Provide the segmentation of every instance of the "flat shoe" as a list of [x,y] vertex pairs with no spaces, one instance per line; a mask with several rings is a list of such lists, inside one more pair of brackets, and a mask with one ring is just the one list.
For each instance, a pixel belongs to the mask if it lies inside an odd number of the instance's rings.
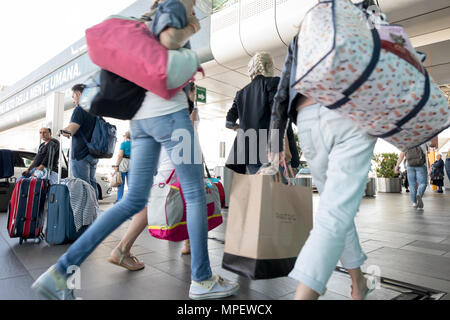
[[118,257],[119,255],[119,262],[113,259],[113,257],[108,258],[108,262],[112,263],[113,264],[124,268],[130,271],[137,271],[142,269],[145,268],[145,264],[137,259],[135,256],[130,253],[129,255],[125,255],[120,249],[116,247],[114,250],[117,255]]

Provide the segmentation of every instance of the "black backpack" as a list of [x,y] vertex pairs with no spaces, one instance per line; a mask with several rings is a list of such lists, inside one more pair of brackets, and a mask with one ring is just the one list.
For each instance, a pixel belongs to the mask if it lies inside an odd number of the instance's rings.
[[423,166],[426,162],[426,157],[424,153],[421,148],[422,147],[415,147],[406,151],[406,157],[407,165],[411,167],[416,167]]
[[99,74],[92,76],[85,87],[79,103],[81,107],[89,108],[89,112],[94,115],[102,117],[110,117],[123,120],[128,120],[132,119],[141,106],[147,90],[111,72],[102,69]]

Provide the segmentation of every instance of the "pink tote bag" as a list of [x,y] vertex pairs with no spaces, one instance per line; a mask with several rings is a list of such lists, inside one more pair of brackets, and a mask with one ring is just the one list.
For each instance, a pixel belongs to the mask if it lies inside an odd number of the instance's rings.
[[160,44],[158,40],[151,32],[145,23],[140,21],[124,17],[112,17],[86,30],[86,38],[88,49],[88,53],[93,63],[104,69],[116,74],[132,82],[165,99],[170,99],[190,81],[195,73],[177,88],[169,89],[167,83],[168,76],[167,72],[169,60],[169,50]]
[[[160,239],[172,241],[181,241],[189,239],[186,218],[186,204],[178,177],[175,183],[170,183],[175,172],[174,169],[165,183],[160,183],[153,186],[151,192],[150,199],[148,205],[148,230],[153,237]],[[208,181],[205,181],[205,191],[207,211],[208,232],[223,223],[223,219],[221,212],[220,194],[216,186]]]

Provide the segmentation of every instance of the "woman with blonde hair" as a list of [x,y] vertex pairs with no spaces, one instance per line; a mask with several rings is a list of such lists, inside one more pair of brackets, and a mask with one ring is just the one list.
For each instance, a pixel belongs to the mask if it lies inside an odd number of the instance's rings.
[[[243,174],[247,173],[256,174],[262,165],[268,161],[265,157],[260,158],[260,155],[265,156],[266,149],[259,151],[260,147],[267,145],[267,136],[261,135],[264,130],[268,131],[270,123],[271,108],[280,78],[274,76],[274,65],[272,56],[268,53],[264,52],[257,52],[251,59],[248,64],[248,73],[252,81],[236,94],[234,101],[226,117],[226,127],[233,130],[238,130],[234,144],[226,164],[227,167],[239,173]],[[250,136],[256,137],[256,141],[247,142],[245,138],[246,132]],[[266,140],[260,142],[261,138]],[[239,118],[239,124],[236,123]]]

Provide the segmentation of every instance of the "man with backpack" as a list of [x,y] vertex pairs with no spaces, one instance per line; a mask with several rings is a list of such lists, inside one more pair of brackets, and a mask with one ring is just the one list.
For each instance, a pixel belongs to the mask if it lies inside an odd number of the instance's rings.
[[421,209],[424,207],[423,203],[422,198],[427,187],[427,181],[428,175],[429,165],[427,161],[427,145],[425,144],[420,145],[420,146],[410,149],[405,152],[401,152],[395,168],[394,169],[395,173],[398,174],[400,165],[402,161],[406,158],[406,166],[410,192],[411,201],[414,208]]
[[[79,101],[82,93],[85,87],[83,84],[77,84],[72,87],[72,96],[75,106],[75,108],[72,114],[69,125],[63,130],[71,132],[72,136],[72,143],[71,162],[73,175],[75,178],[79,178],[91,184],[95,191],[98,199],[98,191],[95,176],[97,164],[99,160],[95,158],[90,154],[87,142],[91,140],[96,123],[96,117],[92,115],[79,106]],[[69,137],[69,135],[64,134],[64,136]]]

